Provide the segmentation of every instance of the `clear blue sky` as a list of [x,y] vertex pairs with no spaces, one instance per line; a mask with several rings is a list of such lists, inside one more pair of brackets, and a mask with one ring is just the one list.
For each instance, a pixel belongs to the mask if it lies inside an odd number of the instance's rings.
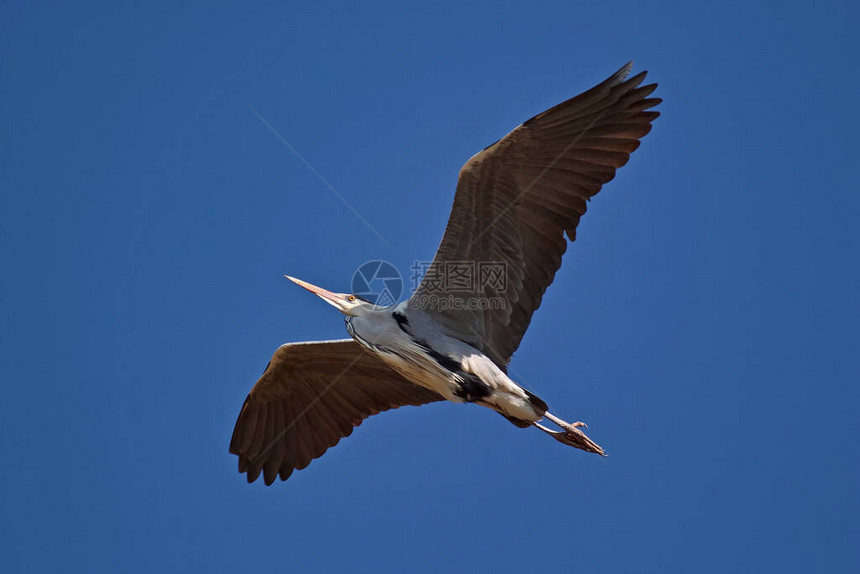
[[[857,182],[858,18],[848,2],[609,2],[426,5],[330,3],[244,5],[221,3],[5,3],[0,10],[0,301],[2,308],[0,383],[0,552],[7,572],[291,571],[410,572],[858,572],[858,553],[858,324],[860,195]],[[519,430],[484,408],[441,404],[375,416],[323,458],[274,487],[246,484],[226,448],[242,401],[277,346],[282,342],[345,337],[341,315],[282,278],[284,272],[345,292],[355,269],[370,258],[390,261],[406,274],[411,261],[431,257],[444,229],[461,163],[520,122],[600,81],[632,58],[659,86],[662,116],[629,163],[595,200],[512,365],[519,379],[566,417],[588,421],[591,436],[611,453],[606,460],[564,447],[531,429]],[[382,242],[257,118],[254,109],[391,244]]]

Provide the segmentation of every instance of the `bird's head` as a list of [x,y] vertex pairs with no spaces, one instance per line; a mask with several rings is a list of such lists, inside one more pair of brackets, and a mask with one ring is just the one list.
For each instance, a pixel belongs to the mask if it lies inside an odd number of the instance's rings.
[[375,306],[367,300],[353,294],[341,293],[335,293],[293,277],[285,275],[286,278],[313,293],[339,310],[344,314],[350,316],[362,316],[373,310]]

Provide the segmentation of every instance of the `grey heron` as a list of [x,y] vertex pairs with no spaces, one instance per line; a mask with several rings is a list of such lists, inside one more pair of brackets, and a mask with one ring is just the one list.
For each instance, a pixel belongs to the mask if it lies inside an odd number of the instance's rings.
[[[266,485],[304,468],[347,435],[367,417],[388,409],[443,400],[481,405],[494,410],[519,427],[535,427],[564,444],[602,455],[604,450],[582,432],[583,423],[569,423],[549,412],[545,402],[507,376],[507,366],[562,261],[569,240],[573,241],[588,200],[625,164],[660,113],[650,110],[662,100],[650,97],[657,84],[642,85],[646,72],[628,78],[632,61],[600,84],[532,118],[468,160],[461,169],[448,225],[429,271],[410,298],[391,307],[378,307],[353,294],[332,292],[295,278],[287,277],[343,312],[350,339],[286,344],[279,348],[245,401],[235,426],[229,451],[239,456],[239,470],[252,483],[262,472]],[[476,293],[464,293],[429,281],[451,263],[502,263],[505,275],[503,283],[489,281],[478,289],[479,302],[493,300],[502,304],[474,305]],[[541,421],[552,423],[558,430],[547,427]]]

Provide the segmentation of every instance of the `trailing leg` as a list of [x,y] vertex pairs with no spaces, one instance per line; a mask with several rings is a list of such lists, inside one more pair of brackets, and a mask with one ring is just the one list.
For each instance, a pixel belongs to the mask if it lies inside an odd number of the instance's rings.
[[593,441],[578,428],[582,427],[587,428],[587,424],[580,422],[568,423],[546,411],[544,416],[550,421],[561,427],[562,431],[554,431],[534,421],[533,425],[562,443],[571,446],[590,452],[598,454],[602,456],[606,456],[602,448]]

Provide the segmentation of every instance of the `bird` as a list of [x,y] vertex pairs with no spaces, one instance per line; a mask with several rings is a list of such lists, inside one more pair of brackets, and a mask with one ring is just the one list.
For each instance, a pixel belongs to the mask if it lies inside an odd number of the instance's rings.
[[[469,159],[460,170],[451,214],[438,249],[420,284],[408,299],[390,306],[379,306],[355,294],[334,292],[290,276],[285,276],[343,313],[349,339],[284,344],[278,348],[241,408],[228,450],[238,456],[238,469],[252,483],[262,474],[266,485],[286,479],[334,446],[371,415],[406,405],[418,406],[437,401],[473,403],[493,410],[518,427],[536,428],[566,445],[604,456],[604,450],[583,432],[584,422],[569,423],[550,412],[546,402],[508,376],[508,365],[560,264],[569,242],[575,241],[577,227],[589,201],[629,159],[660,113],[652,109],[663,100],[651,97],[657,84],[642,85],[647,71],[630,77],[632,61],[592,88],[529,119]],[[488,281],[477,281],[472,293],[440,278],[463,264],[487,271]]]

